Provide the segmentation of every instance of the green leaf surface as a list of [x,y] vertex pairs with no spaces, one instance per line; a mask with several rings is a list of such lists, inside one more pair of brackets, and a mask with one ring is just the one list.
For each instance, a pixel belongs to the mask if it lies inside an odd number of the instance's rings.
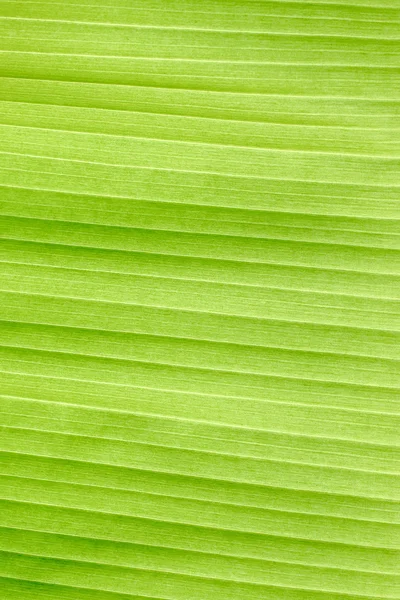
[[400,422],[400,3],[396,0],[168,0],[65,0],[0,0],[0,269],[0,600],[379,600],[400,598],[399,440]]

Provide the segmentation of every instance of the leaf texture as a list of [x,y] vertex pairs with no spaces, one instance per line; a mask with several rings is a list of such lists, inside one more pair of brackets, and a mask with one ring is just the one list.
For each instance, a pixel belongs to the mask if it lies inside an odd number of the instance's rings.
[[0,208],[2,229],[0,304],[1,402],[0,596],[2,600],[363,600],[400,599],[399,559],[400,217],[400,5],[398,0],[203,0],[24,1],[0,0]]

